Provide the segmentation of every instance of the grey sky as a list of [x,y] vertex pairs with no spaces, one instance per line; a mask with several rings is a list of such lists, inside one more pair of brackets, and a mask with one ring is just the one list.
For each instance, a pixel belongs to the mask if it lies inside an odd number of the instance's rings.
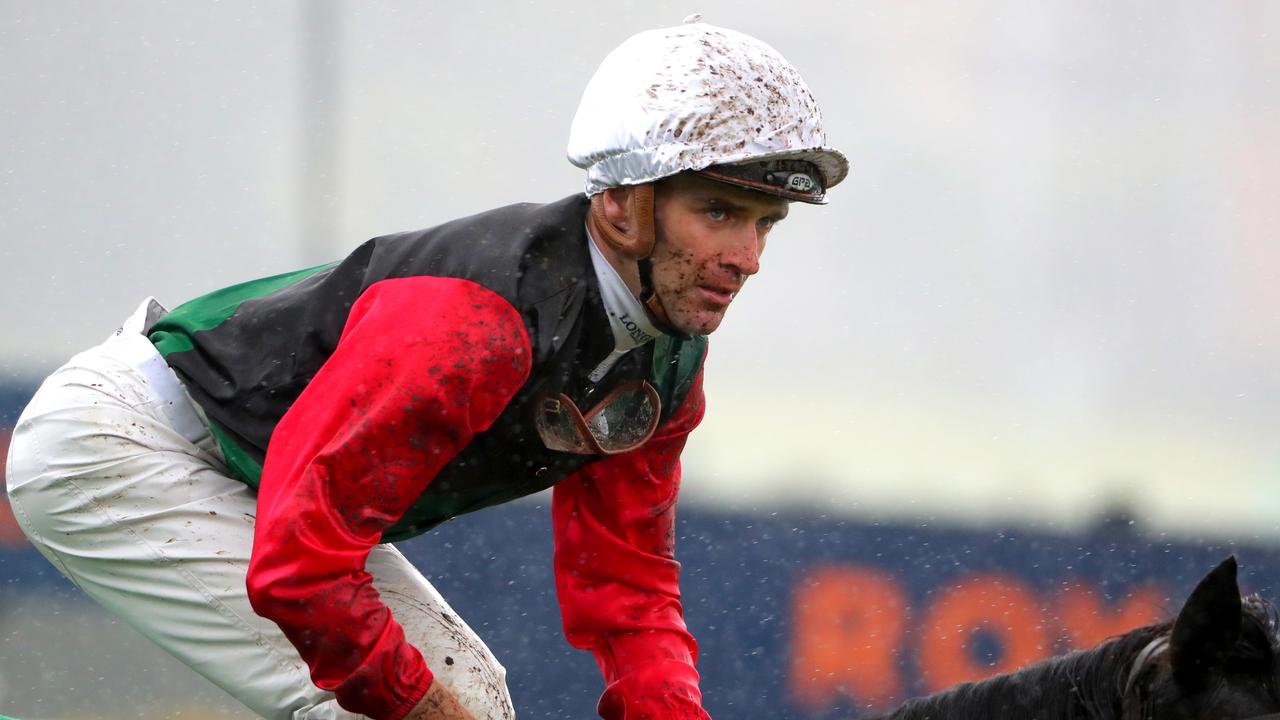
[[[603,55],[632,32],[677,23],[690,12],[765,39],[801,69],[825,111],[830,141],[851,157],[854,171],[826,208],[800,208],[777,230],[763,264],[711,344],[707,417],[686,453],[688,497],[764,509],[780,503],[899,516],[1077,526],[1113,502],[1132,502],[1144,521],[1176,533],[1280,537],[1280,55],[1280,6],[1272,3],[1090,2],[495,3],[476,8],[412,2],[119,3],[8,1],[0,9],[0,350],[3,379],[33,379],[106,334],[148,293],[171,305],[222,285],[332,259],[372,235],[427,225],[508,202],[550,200],[579,190],[582,176],[564,160],[565,139],[580,90]],[[316,34],[319,60],[305,61],[307,28],[322,27],[327,6],[335,34]]]

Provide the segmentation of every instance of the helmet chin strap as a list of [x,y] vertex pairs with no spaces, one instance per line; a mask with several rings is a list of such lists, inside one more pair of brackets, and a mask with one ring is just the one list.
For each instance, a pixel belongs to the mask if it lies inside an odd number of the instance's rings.
[[670,319],[660,299],[654,290],[652,282],[652,260],[648,257],[637,260],[637,264],[641,283],[641,291],[639,299],[645,309],[647,314],[656,327],[666,334],[682,339],[689,339],[690,335],[675,328]]
[[629,232],[625,232],[608,219],[604,207],[604,192],[592,197],[588,221],[593,233],[625,258],[636,260],[649,257],[653,251],[655,242],[653,184],[647,183],[630,187],[625,206],[626,222]]
[[682,338],[690,337],[674,327],[652,283],[652,255],[656,239],[654,224],[654,193],[652,182],[630,187],[626,208],[626,220],[631,232],[625,232],[607,218],[603,205],[603,193],[592,196],[588,224],[593,235],[601,240],[622,256],[637,263],[640,285],[640,300],[649,318],[658,329],[667,334]]

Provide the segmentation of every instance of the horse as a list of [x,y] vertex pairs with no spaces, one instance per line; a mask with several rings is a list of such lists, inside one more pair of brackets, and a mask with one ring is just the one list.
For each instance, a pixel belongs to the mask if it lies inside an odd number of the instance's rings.
[[1016,671],[977,682],[963,683],[933,695],[914,699],[876,720],[1280,720],[1280,632],[1276,608],[1255,594],[1242,598],[1237,583],[1237,564],[1233,555],[1219,564],[1199,582],[1173,621],[1142,627],[1105,641],[1096,647],[1041,661]]

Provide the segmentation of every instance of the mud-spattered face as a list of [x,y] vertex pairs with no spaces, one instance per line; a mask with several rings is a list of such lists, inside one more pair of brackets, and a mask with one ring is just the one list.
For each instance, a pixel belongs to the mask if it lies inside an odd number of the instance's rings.
[[654,289],[675,328],[689,334],[708,334],[719,326],[728,307],[748,277],[759,271],[760,259],[770,230],[788,214],[787,200],[685,173],[660,182],[656,187],[654,206],[656,242],[652,257]]

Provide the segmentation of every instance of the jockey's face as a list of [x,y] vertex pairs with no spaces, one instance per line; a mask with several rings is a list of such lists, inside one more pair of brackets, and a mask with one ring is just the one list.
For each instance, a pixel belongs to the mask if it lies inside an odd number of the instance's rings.
[[659,182],[655,187],[654,208],[656,241],[652,257],[652,281],[655,292],[675,329],[688,334],[709,334],[719,326],[727,309],[748,278],[760,270],[760,259],[770,230],[788,214],[789,200],[711,180],[691,173],[684,173]]

